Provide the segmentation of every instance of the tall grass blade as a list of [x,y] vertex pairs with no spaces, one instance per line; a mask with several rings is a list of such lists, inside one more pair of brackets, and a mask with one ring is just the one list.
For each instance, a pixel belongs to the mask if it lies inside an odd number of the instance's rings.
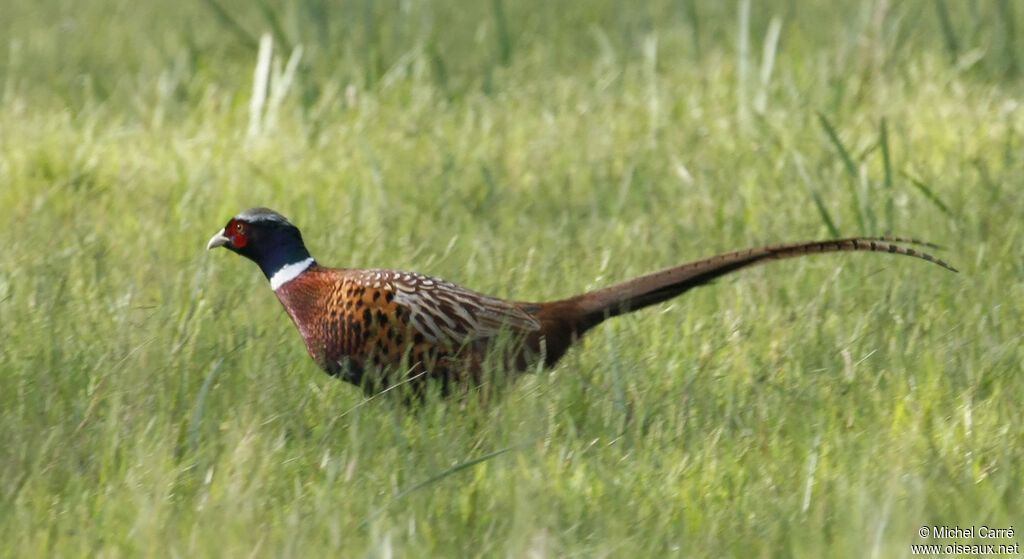
[[762,113],[766,110],[768,93],[775,60],[777,52],[778,42],[781,30],[782,20],[778,16],[774,16],[771,20],[765,38],[760,75],[760,88],[754,102],[754,108],[757,113]]
[[861,174],[858,181],[859,187],[859,199],[865,202],[860,206],[864,214],[864,220],[867,226],[862,228],[861,234],[873,234],[877,233],[877,217],[874,211],[873,206],[870,202],[872,198],[871,184],[866,167],[861,167]]
[[498,60],[502,66],[508,66],[511,60],[512,52],[512,41],[508,27],[508,23],[504,6],[503,0],[492,0],[492,6],[496,29],[498,52]]
[[273,47],[273,39],[269,33],[264,33],[260,40],[257,61],[254,71],[254,79],[249,108],[249,117],[248,138],[254,138],[262,132],[262,122],[267,98]]
[[1010,76],[1017,76],[1020,71],[1017,55],[1017,33],[1016,26],[1018,21],[1014,12],[1013,5],[1009,0],[1000,0],[996,3],[996,7],[999,13],[999,20],[1003,22],[1004,28],[1001,53],[1005,59],[1004,67],[1006,73]]
[[258,48],[258,41],[222,6],[215,0],[204,0],[204,2],[213,12],[217,20],[241,42],[245,47],[255,50]]
[[811,454],[808,459],[807,473],[803,498],[801,508],[801,512],[805,513],[810,509],[812,493],[815,482],[815,478],[817,471],[820,444],[822,437],[820,433],[815,438]]
[[857,186],[860,176],[857,166],[851,157],[848,151],[840,139],[835,129],[827,118],[823,113],[818,112],[817,115],[823,128],[842,159],[846,171],[850,178],[850,190],[853,201],[853,207],[858,225],[859,229],[862,234],[867,232],[865,222],[864,213],[862,209],[861,198],[857,190]]
[[749,78],[749,32],[750,10],[750,0],[739,0],[739,6],[737,20],[737,117],[741,127],[746,125],[748,112],[747,85]]
[[220,358],[211,366],[210,370],[205,378],[198,395],[196,405],[190,418],[188,429],[188,448],[195,449],[198,439],[199,429],[202,423],[205,407],[206,400],[210,391],[216,373],[223,363],[224,359]]
[[369,88],[375,85],[383,71],[381,33],[380,27],[375,9],[376,4],[371,0],[364,0],[363,7],[363,22],[364,87]]
[[692,29],[692,44],[694,52],[694,59],[699,60],[702,58],[701,53],[701,46],[700,35],[701,31],[700,24],[700,19],[697,8],[698,0],[691,0],[686,3],[687,7],[686,14],[690,22]]
[[945,0],[934,0],[935,6],[944,40],[944,44],[952,62],[956,62],[958,58],[960,49],[958,40],[946,5]]
[[529,443],[521,443],[492,452],[458,464],[408,488],[402,491],[385,504],[372,512],[360,525],[364,527],[385,511],[392,505],[403,499],[413,493],[464,470],[490,460],[508,452],[521,448]]
[[827,118],[823,113],[819,112],[817,114],[820,123],[842,159],[845,169],[850,178],[856,180],[859,175],[856,165],[846,148],[839,138],[835,129]]
[[798,172],[805,183],[823,222],[833,238],[837,238],[841,237],[840,233],[820,196],[818,190],[808,175],[801,159],[798,155],[794,155],[794,159]]
[[946,204],[932,191],[930,187],[921,180],[910,175],[905,172],[901,174],[906,178],[930,201],[944,214],[948,217],[954,217],[953,213],[947,204]]
[[621,414],[622,420],[620,431],[624,433],[628,423],[630,414],[623,381],[622,366],[618,355],[616,342],[613,333],[614,328],[606,327],[605,329],[606,344],[608,348],[609,356],[608,362],[613,382],[613,404],[617,412]]
[[267,4],[266,0],[258,0],[257,3],[261,13],[269,26],[276,40],[281,46],[284,51],[291,51],[293,47],[291,42],[288,38],[275,11]]
[[818,210],[823,222],[829,231],[830,235],[835,238],[840,238],[840,233],[824,204],[817,190],[811,189],[810,193],[815,204]]
[[644,70],[647,89],[647,104],[649,116],[649,142],[654,145],[659,128],[661,111],[658,87],[657,62],[658,52],[658,36],[652,33],[646,36],[643,41]]
[[281,104],[294,83],[295,75],[303,53],[302,45],[298,45],[292,52],[282,72],[278,63],[274,65],[275,72],[270,83],[270,96],[265,117],[266,128],[271,131],[276,124]]
[[889,145],[886,119],[883,117],[880,124],[880,143],[883,161],[884,181],[884,186],[886,194],[885,223],[885,230],[887,234],[894,232],[894,196],[890,150]]

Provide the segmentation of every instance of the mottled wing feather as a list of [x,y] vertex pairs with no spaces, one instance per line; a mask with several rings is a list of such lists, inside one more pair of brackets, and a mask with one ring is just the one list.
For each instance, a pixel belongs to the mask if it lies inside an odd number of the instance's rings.
[[372,269],[359,271],[356,280],[368,287],[393,291],[396,302],[410,310],[410,324],[428,340],[439,345],[462,345],[473,340],[492,337],[502,330],[517,331],[534,331],[540,329],[540,323],[530,314],[512,302],[484,295],[450,282],[416,273]]

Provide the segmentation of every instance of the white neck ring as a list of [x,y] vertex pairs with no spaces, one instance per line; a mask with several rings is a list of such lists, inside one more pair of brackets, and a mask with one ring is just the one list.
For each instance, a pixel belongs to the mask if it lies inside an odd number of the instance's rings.
[[293,280],[301,274],[314,263],[314,259],[310,257],[301,261],[285,265],[272,275],[270,279],[270,286],[275,291],[287,283]]

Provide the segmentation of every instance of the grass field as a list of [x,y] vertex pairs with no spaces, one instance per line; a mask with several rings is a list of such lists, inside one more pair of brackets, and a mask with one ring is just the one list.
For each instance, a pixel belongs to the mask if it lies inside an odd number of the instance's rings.
[[[922,526],[1024,527],[1024,107],[1024,8],[1012,1],[757,2],[327,1],[84,2],[0,0],[0,536],[0,555],[25,557],[608,556],[900,557],[917,544],[1019,544],[1023,536],[950,540],[918,535]],[[562,297],[691,259],[760,244],[858,234],[916,236],[941,244],[958,275],[917,260],[872,254],[840,254],[775,263],[740,273],[665,305],[604,324],[553,370],[524,376],[492,400],[429,401],[413,410],[388,397],[372,398],[319,372],[255,265],[204,244],[232,215],[257,204],[292,217],[322,264],[427,272],[494,295],[534,301]],[[260,67],[257,46],[266,31],[272,56]],[[257,67],[268,70],[269,87],[253,87]]]

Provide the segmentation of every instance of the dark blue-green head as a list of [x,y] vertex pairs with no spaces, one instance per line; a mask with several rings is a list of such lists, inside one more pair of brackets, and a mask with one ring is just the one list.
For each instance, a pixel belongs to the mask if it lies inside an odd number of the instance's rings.
[[207,250],[222,247],[245,257],[256,263],[264,274],[271,282],[271,287],[275,289],[297,276],[314,262],[304,244],[300,231],[287,218],[272,210],[260,207],[247,210],[235,216],[208,241]]

